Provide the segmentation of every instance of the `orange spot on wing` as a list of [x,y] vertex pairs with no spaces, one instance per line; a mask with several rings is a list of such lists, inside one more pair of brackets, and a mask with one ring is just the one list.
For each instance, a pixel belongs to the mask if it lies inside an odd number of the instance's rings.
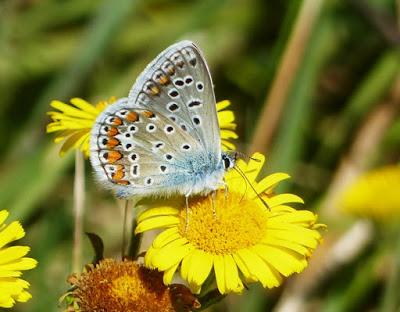
[[155,115],[153,112],[149,111],[145,111],[144,110],[143,115],[148,118],[152,118],[156,116]]
[[153,96],[154,95],[158,95],[160,93],[160,89],[156,86],[155,85],[151,87],[150,90]]
[[120,141],[114,138],[110,138],[107,143],[107,147],[111,149],[118,145],[120,142]]
[[159,80],[160,84],[165,85],[166,85],[170,83],[170,78],[169,80],[168,76],[164,75],[162,76],[161,76]]
[[117,167],[116,171],[111,174],[113,180],[117,182],[117,184],[120,179],[121,181],[124,176],[125,175],[123,166],[121,165]]
[[139,120],[139,115],[135,112],[132,111],[128,113],[126,117],[127,120],[131,122],[135,122]]
[[174,75],[175,73],[175,68],[172,66],[168,68],[168,74],[170,75]]
[[111,164],[116,162],[117,161],[122,158],[122,154],[120,152],[116,151],[109,151],[107,154],[107,161]]
[[122,124],[123,123],[121,119],[118,117],[114,117],[113,120],[113,125],[116,125],[117,126]]
[[127,180],[115,180],[114,178],[113,182],[120,185],[123,185],[127,186],[125,185],[130,185],[130,182]]
[[107,133],[107,135],[112,137],[118,134],[119,132],[117,128],[113,127],[111,127]]

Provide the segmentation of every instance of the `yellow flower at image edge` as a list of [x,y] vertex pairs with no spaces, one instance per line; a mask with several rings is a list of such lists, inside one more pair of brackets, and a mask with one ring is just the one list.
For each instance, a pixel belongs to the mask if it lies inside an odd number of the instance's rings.
[[183,312],[191,310],[200,306],[196,298],[185,286],[176,284],[172,285],[168,287],[163,284],[161,273],[156,271],[147,269],[135,262],[130,260],[118,261],[111,259],[105,259],[100,261],[96,266],[88,265],[83,273],[79,275],[74,275],[69,278],[69,282],[73,285],[73,290],[67,294],[69,308],[68,311],[90,312],[95,311],[135,311],[158,312]]
[[399,221],[400,217],[400,198],[399,194],[400,186],[400,166],[393,165],[384,167],[369,171],[358,178],[345,192],[340,201],[340,206],[343,211],[360,217],[365,217],[373,219],[377,221]]
[[37,261],[31,258],[24,257],[29,252],[30,248],[26,246],[16,246],[6,247],[6,245],[23,237],[24,237],[25,233],[20,223],[15,221],[7,225],[4,223],[9,214],[6,210],[1,210],[0,213],[0,307],[5,308],[12,308],[16,302],[27,302],[32,296],[26,291],[29,287],[29,283],[19,278],[22,274],[22,270],[28,270],[36,267]]
[[[61,157],[71,149],[79,149],[88,157],[90,153],[90,133],[97,117],[106,107],[116,101],[116,97],[112,97],[108,100],[99,102],[95,106],[80,98],[74,98],[70,100],[70,105],[56,100],[52,101],[50,105],[59,111],[52,111],[47,113],[53,121],[47,125],[47,133],[58,132],[55,141],[57,143],[63,142],[60,152]],[[233,112],[225,109],[231,104],[226,100],[217,103],[218,118],[220,127],[222,146],[225,150],[231,150],[235,149],[235,145],[230,142],[230,139],[235,139],[239,136],[233,131],[236,129],[235,118]]]
[[[288,206],[289,203],[303,203],[302,199],[292,194],[272,194],[273,188],[281,181],[288,178],[288,174],[276,173],[268,176],[256,182],[265,160],[262,154],[254,154],[249,162],[238,161],[237,168],[243,172],[256,191],[268,205],[268,209],[250,186],[236,170],[229,171],[226,176],[228,191],[219,190],[213,200],[212,195],[205,197],[198,197],[190,200],[191,213],[187,216],[183,205],[179,207],[158,207],[147,210],[139,216],[136,233],[162,228],[167,228],[155,238],[145,257],[145,266],[164,272],[164,284],[170,284],[175,273],[179,268],[182,278],[187,281],[193,293],[199,293],[203,284],[213,269],[220,294],[233,292],[237,293],[242,291],[244,287],[243,283],[260,282],[264,287],[271,288],[280,285],[284,277],[300,272],[308,265],[308,258],[321,240],[321,236],[317,229],[324,226],[316,223],[318,217],[307,210],[296,210]],[[186,218],[189,224],[186,229]],[[213,211],[215,206],[215,216]]]

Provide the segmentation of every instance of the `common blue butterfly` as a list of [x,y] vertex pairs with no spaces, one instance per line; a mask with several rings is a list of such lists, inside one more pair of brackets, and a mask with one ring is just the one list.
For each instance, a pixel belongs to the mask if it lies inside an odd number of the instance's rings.
[[107,107],[98,117],[91,133],[91,162],[97,177],[106,187],[115,191],[118,197],[125,198],[136,196],[168,196],[174,194],[191,195],[200,194],[205,195],[221,187],[225,171],[234,166],[235,156],[222,152],[214,91],[209,69],[201,52],[195,44],[189,41],[182,41],[167,48],[150,63],[137,79],[127,98],[121,98],[114,104]]

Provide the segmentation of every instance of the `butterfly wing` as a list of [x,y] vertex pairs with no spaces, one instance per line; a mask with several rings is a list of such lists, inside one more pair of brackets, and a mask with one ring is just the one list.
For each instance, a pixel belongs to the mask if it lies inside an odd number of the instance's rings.
[[199,49],[191,41],[183,41],[169,47],[155,58],[137,79],[128,97],[130,106],[142,107],[162,113],[177,124],[194,138],[199,141],[205,152],[211,156],[214,165],[220,161],[221,153],[219,128],[216,109],[216,104],[212,81],[207,64]]
[[123,98],[116,103],[107,107],[105,111],[97,119],[92,131],[91,142],[91,162],[99,181],[109,188],[113,189],[121,197],[129,197],[133,195],[146,195],[153,194],[164,195],[174,192],[186,182],[185,178],[190,178],[190,170],[187,166],[187,160],[190,154],[201,149],[201,144],[188,133],[184,131],[175,123],[162,114],[138,107],[133,107],[128,103],[128,99]]

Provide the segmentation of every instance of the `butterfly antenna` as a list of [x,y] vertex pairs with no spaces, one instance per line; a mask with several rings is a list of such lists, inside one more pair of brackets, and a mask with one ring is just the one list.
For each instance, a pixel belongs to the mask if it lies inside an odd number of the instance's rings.
[[236,159],[238,155],[241,159],[248,160],[252,160],[258,162],[258,163],[262,161],[261,160],[250,156],[249,155],[239,151],[229,150],[228,149],[227,153],[235,155],[235,159]]
[[256,195],[268,210],[270,210],[270,208],[268,204],[267,203],[256,190],[247,177],[243,172],[242,170],[235,166],[233,168],[247,181],[246,185],[247,187],[247,183],[249,184],[252,189],[255,193]]

